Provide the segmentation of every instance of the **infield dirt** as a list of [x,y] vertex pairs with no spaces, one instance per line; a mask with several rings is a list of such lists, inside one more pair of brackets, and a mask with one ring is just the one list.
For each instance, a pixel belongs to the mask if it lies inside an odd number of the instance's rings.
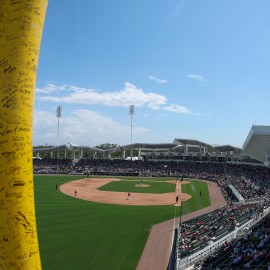
[[[113,181],[121,181],[120,179],[110,178],[85,178],[87,179],[82,179],[65,183],[60,186],[60,191],[70,196],[75,196],[75,189],[76,191],[76,198],[79,199],[102,203],[112,204],[133,205],[141,206],[146,205],[152,206],[157,205],[174,205],[175,203],[176,194],[180,195],[178,205],[180,205],[181,201],[185,201],[191,198],[191,195],[187,194],[181,192],[180,184],[180,182],[175,180],[169,181],[163,181],[169,184],[176,184],[176,192],[166,193],[161,194],[147,193],[132,193],[128,200],[128,193],[122,192],[104,191],[98,190],[98,188],[109,183]],[[181,184],[189,183],[190,182],[183,181]],[[145,181],[144,185],[146,185],[147,182]]]

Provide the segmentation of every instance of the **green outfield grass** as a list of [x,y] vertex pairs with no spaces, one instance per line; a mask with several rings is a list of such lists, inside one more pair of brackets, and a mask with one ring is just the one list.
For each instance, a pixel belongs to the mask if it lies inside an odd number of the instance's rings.
[[152,181],[143,179],[143,184],[145,184],[149,185],[149,187],[145,187],[135,186],[141,184],[141,181],[134,180],[132,181],[129,180],[127,181],[124,180],[120,181],[111,182],[97,189],[104,191],[126,192],[141,193],[155,193],[157,194],[174,192],[176,188],[175,184],[158,181]]
[[185,193],[192,195],[191,199],[182,203],[182,213],[183,215],[206,207],[210,205],[210,199],[208,189],[208,185],[198,180],[190,180],[188,181],[191,183],[182,185],[182,192]]
[[[65,182],[83,178],[85,178],[80,176],[35,176],[34,179],[37,225],[39,241],[43,270],[67,270],[84,269],[103,270],[108,269],[135,270],[146,242],[152,225],[156,224],[174,217],[175,213],[175,206],[135,206],[113,205],[91,202],[80,200],[67,196],[56,189],[56,184],[60,184],[64,180]],[[203,188],[200,181],[194,181],[194,186],[199,188],[203,193],[201,198],[193,198],[184,204],[183,213],[188,213],[188,211],[194,211],[196,207],[201,208],[208,206],[206,200],[202,199],[207,197],[208,192],[207,186]],[[190,202],[196,206],[188,206]],[[190,186],[190,184],[184,186]]]

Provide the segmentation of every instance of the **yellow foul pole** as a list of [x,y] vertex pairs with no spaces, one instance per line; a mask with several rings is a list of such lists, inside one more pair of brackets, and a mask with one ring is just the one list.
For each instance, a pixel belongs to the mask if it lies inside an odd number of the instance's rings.
[[32,142],[32,130],[35,84],[40,45],[43,27],[48,0],[0,0],[0,270],[32,270],[41,269],[41,265],[38,244],[35,213],[33,187]]

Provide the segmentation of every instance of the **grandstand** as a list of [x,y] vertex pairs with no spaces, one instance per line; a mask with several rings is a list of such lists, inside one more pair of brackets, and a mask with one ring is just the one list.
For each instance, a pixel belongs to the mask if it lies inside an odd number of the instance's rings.
[[189,161],[212,162],[217,162],[259,164],[269,166],[270,154],[270,127],[253,126],[246,140],[242,149],[228,145],[211,145],[197,140],[185,139],[174,139],[173,143],[162,143],[156,144],[140,143],[118,146],[108,149],[103,149],[86,146],[81,146],[71,143],[54,147],[33,148],[33,157],[39,157],[53,158],[58,157],[66,159],[68,158],[76,161],[86,158],[97,159],[128,159],[127,153],[131,153],[131,149],[137,153],[136,160],[167,161]]
[[[270,169],[264,166],[259,166],[238,164],[223,164],[223,171],[219,168],[220,175],[215,175],[215,178],[221,188],[223,194],[227,201],[227,206],[192,220],[184,224],[178,229],[176,253],[177,269],[255,269],[268,269],[270,250],[270,229],[261,225],[266,220],[266,224],[269,224],[269,211]],[[263,244],[264,249],[259,245],[263,238],[258,239],[255,243],[254,238],[244,235],[250,240],[250,244],[245,238],[245,247],[252,243],[252,249],[254,253],[247,258],[246,249],[239,249],[237,255],[235,251],[235,246],[243,245],[243,231],[253,233],[257,227],[264,228],[266,240]],[[255,257],[256,252],[262,252],[260,258]],[[195,230],[191,230],[193,223],[194,225]],[[254,244],[258,245],[259,247],[254,248]],[[187,239],[187,227],[189,237]],[[196,233],[199,229],[199,234]],[[226,243],[226,248],[223,244]]]
[[[71,160],[64,160],[52,159],[60,163],[56,164],[50,159],[37,159],[33,162],[41,162],[37,167],[51,169],[47,173],[65,173],[72,169],[82,173],[82,169],[86,174],[86,167],[94,175],[132,175],[167,176],[166,170],[170,170],[173,176],[183,175],[187,178],[196,179],[207,179],[217,183],[224,197],[227,201],[227,206],[186,221],[180,226],[176,235],[175,249],[176,251],[175,255],[176,269],[184,269],[193,265],[202,266],[208,263],[208,268],[203,269],[216,269],[211,267],[219,264],[231,264],[226,259],[225,263],[220,257],[217,263],[211,259],[212,266],[207,262],[203,262],[211,255],[220,248],[225,241],[229,243],[233,240],[237,241],[243,230],[252,231],[254,225],[260,223],[261,218],[268,217],[270,181],[270,169],[262,166],[247,164],[224,163],[218,162],[202,162],[188,161],[184,162],[152,161],[145,161],[141,160],[135,161],[101,159],[97,160],[89,159],[82,159],[73,166]],[[265,264],[266,259],[261,263]],[[182,242],[184,238],[186,242]]]
[[[172,143],[162,144],[146,144],[140,143],[129,145],[119,146],[105,150],[71,144],[55,147],[34,149],[34,156],[39,158],[34,159],[34,173],[45,174],[49,173],[60,174],[69,174],[73,172],[77,174],[92,175],[171,177],[182,177],[196,179],[209,180],[217,183],[223,195],[227,202],[226,206],[185,221],[178,225],[172,253],[175,263],[170,265],[168,269],[251,269],[266,269],[270,263],[270,234],[269,219],[270,199],[269,195],[270,185],[269,150],[270,127],[253,126],[243,146],[243,150],[229,145],[213,146],[196,140],[176,139]],[[126,154],[131,148],[136,149],[138,154],[138,160],[126,160]],[[260,235],[259,241],[254,241],[254,235]],[[55,158],[58,150],[60,150],[60,158]],[[254,255],[260,252],[260,257]]]

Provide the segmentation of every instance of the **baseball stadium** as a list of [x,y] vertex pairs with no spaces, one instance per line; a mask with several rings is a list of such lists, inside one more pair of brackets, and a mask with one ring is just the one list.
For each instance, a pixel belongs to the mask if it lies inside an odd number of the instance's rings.
[[[172,144],[133,144],[105,150],[84,147],[72,144],[55,147],[34,149],[35,198],[37,215],[37,224],[43,269],[177,269],[268,269],[269,261],[269,180],[270,175],[269,162],[270,126],[252,126],[242,149],[227,145],[215,147],[197,140],[175,139]],[[131,153],[139,156],[124,156]]]
[[[61,114],[61,106],[57,106],[58,128],[58,145],[33,147],[33,131],[34,97],[40,45],[48,0],[1,0],[0,5],[0,119],[0,270],[138,270],[211,270],[249,269],[270,270],[270,126],[253,125],[241,149],[230,145],[215,145],[195,139],[175,138],[172,143],[131,143],[127,145],[108,145],[104,148],[78,145],[72,142],[63,145],[59,145],[59,118]],[[166,107],[168,111],[176,110],[193,115],[198,115],[179,104]],[[189,74],[185,78],[199,80],[202,84],[206,81],[202,75]],[[168,82],[151,76],[151,80],[161,83]],[[167,105],[165,96],[159,96],[163,105]],[[131,120],[136,105],[130,105]],[[69,13],[68,20],[73,21],[73,13]],[[157,105],[150,103],[153,110]],[[75,34],[68,39],[76,39]],[[66,66],[72,62],[63,62]],[[56,10],[57,18],[60,12]]]

